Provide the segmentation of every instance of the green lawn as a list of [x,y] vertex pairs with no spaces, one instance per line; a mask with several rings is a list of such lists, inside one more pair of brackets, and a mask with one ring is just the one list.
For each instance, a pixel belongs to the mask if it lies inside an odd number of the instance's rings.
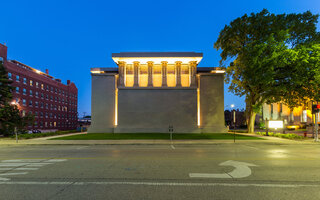
[[[88,134],[85,134],[69,136],[62,137],[50,139],[53,140],[126,140],[159,139],[170,139],[170,134],[166,133],[112,133],[92,133]],[[220,140],[233,140],[234,136],[230,133],[213,133],[191,134],[187,134],[179,133],[181,134],[176,133],[178,134],[173,134],[173,139],[176,140],[194,139],[197,140],[205,139]],[[235,134],[236,140],[260,140],[264,138],[262,138]]]

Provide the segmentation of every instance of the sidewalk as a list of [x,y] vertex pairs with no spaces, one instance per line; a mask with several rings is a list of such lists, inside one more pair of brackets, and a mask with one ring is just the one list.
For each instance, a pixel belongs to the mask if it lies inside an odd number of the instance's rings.
[[[48,139],[73,135],[86,134],[85,132],[81,133],[75,133],[62,135],[31,139],[27,139],[19,140],[17,144],[15,139],[4,139],[0,140],[0,145],[169,145],[173,144],[176,145],[180,144],[191,145],[195,145],[218,144],[232,144],[235,142],[232,140],[173,140],[172,142],[169,140],[50,140]],[[296,144],[294,145],[301,144],[320,144],[315,142],[311,139],[305,140],[292,140],[273,137],[262,136],[251,134],[241,134],[244,135],[248,135],[256,137],[261,137],[266,140],[236,140],[235,143],[240,144],[254,144],[252,143],[259,144],[280,144],[285,145]]]

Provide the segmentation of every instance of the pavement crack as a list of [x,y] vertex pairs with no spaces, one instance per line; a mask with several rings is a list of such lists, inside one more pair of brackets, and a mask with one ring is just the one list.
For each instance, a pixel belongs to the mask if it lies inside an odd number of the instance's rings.
[[46,199],[48,200],[53,199],[55,197],[59,194],[63,192],[68,188],[75,184],[75,182],[73,182],[69,184],[62,188],[58,191]]

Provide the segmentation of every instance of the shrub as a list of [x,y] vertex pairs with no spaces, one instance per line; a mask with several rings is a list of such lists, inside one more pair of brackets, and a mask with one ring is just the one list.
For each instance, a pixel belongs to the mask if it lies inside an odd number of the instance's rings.
[[[280,133],[268,132],[269,137],[270,136],[282,138],[291,139],[301,139],[305,138],[302,136],[298,136],[300,135],[290,133],[286,134]],[[258,135],[266,136],[266,132],[256,132],[257,136]]]

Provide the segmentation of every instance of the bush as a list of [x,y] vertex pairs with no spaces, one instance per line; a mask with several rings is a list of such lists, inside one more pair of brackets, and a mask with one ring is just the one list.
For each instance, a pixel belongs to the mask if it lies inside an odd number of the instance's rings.
[[[302,136],[298,136],[300,135],[290,133],[286,134],[280,133],[268,132],[269,137],[270,136],[282,138],[291,139],[304,139],[304,137]],[[266,132],[256,132],[257,136],[258,135],[266,136]]]

